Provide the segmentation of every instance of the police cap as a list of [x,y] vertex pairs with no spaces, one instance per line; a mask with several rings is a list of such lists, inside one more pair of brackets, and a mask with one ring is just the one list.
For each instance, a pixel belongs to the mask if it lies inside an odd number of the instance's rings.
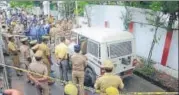
[[31,45],[37,44],[37,40],[33,40],[31,41],[30,42]]
[[14,36],[9,34],[7,36],[8,38],[12,38]]
[[42,57],[43,53],[41,50],[39,50],[35,53],[35,57]]
[[80,49],[80,45],[75,45],[74,47],[74,51],[78,51],[76,52],[80,51],[81,47]]
[[23,42],[28,40],[28,38],[26,37],[24,38],[23,38],[19,41]]
[[109,60],[105,60],[103,64],[103,67],[106,68],[113,68],[114,67],[113,63]]
[[51,37],[48,36],[42,36],[42,39],[47,40]]

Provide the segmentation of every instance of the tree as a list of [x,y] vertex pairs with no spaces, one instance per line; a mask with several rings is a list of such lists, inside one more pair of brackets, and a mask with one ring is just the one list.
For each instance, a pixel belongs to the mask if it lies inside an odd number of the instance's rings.
[[[140,1],[134,2],[135,1],[131,2],[125,2],[125,5],[129,6],[142,8],[151,9],[151,11],[146,12],[149,17],[147,17],[147,19],[151,25],[155,26],[155,30],[153,39],[151,47],[148,55],[147,62],[150,67],[150,64],[153,51],[153,49],[155,45],[157,42],[157,31],[159,27],[163,27],[167,29],[169,31],[173,30],[172,26],[173,26],[175,21],[176,21],[179,16],[178,15],[179,8],[178,5],[179,7],[179,2],[175,1]],[[168,14],[169,16],[169,21],[167,21],[167,18],[163,19],[164,14]]]
[[74,16],[75,6],[75,2],[73,1],[63,1],[63,3],[61,3],[61,8],[59,8],[59,10],[63,19],[67,19],[65,20],[72,19]]
[[14,8],[19,7],[19,8],[23,8],[27,9],[28,8],[32,8],[34,4],[33,1],[17,1],[19,2],[15,1],[10,1],[10,7]]

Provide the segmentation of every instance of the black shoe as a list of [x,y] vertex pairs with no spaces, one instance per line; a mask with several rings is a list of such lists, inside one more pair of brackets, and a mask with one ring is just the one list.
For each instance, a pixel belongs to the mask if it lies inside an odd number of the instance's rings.
[[21,75],[19,74],[15,74],[19,77]]
[[28,80],[27,79],[27,83],[30,83],[32,81]]
[[33,82],[31,82],[31,85],[34,86],[36,84]]

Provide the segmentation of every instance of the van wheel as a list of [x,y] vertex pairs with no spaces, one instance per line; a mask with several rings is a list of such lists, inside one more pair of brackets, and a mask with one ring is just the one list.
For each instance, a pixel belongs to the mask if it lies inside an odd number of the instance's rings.
[[95,73],[91,68],[87,67],[85,71],[85,84],[84,82],[85,86],[90,87],[94,87],[94,86],[96,79],[96,74]]

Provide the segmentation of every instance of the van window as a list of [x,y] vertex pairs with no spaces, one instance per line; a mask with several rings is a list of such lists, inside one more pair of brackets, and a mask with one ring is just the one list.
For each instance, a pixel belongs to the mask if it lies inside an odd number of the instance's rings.
[[117,43],[109,44],[108,53],[109,51],[109,57],[111,58],[115,58],[128,55],[131,54],[132,54],[132,42],[130,41],[126,41],[128,42],[123,42]]
[[92,41],[88,40],[87,48],[87,52],[98,58],[100,57],[99,54],[100,53],[99,50],[99,44]]

